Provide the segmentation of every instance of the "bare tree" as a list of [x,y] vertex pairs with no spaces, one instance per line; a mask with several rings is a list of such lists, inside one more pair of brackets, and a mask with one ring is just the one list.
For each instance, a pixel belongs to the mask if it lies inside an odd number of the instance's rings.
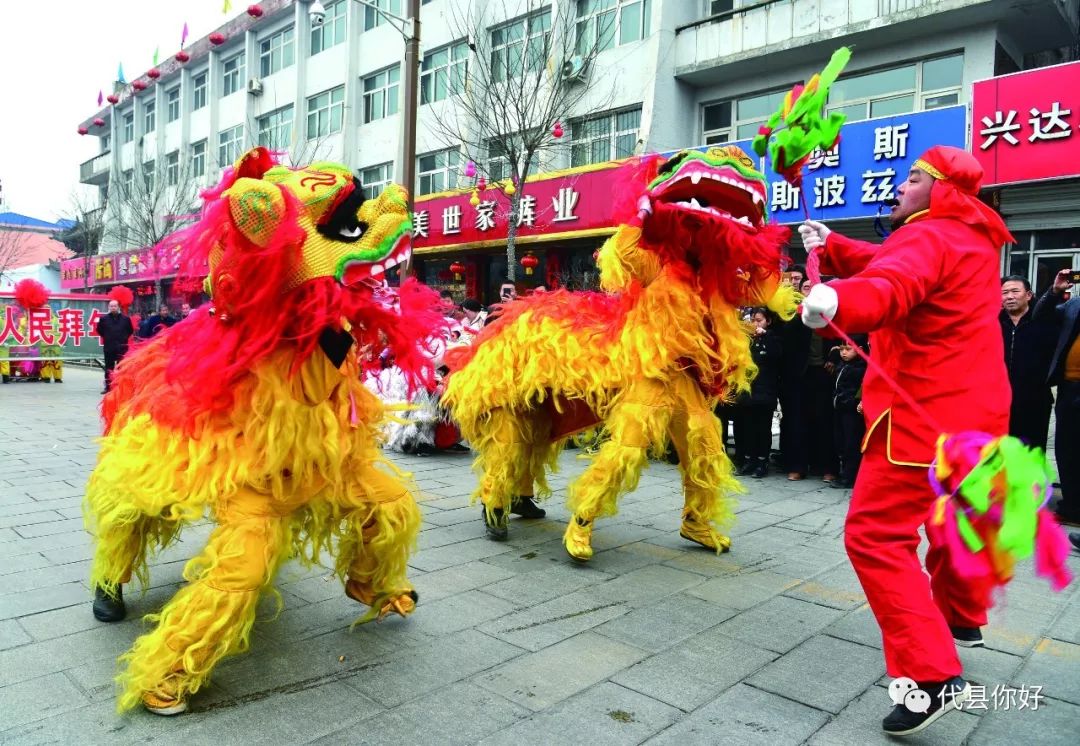
[[96,197],[92,198],[87,196],[86,192],[75,190],[71,195],[69,209],[69,218],[74,222],[73,226],[55,236],[83,262],[83,290],[87,290],[89,286],[92,258],[100,253],[105,233],[105,224],[106,206]]
[[29,251],[29,238],[31,234],[15,230],[0,230],[0,285],[10,271],[25,265]]
[[437,99],[439,84],[460,93],[449,107],[432,107],[433,133],[448,147],[464,147],[463,159],[474,162],[478,173],[495,182],[503,182],[503,190],[491,190],[506,199],[508,279],[515,280],[517,235],[525,180],[537,170],[541,157],[568,148],[553,127],[557,122],[569,129],[568,118],[585,119],[610,107],[615,91],[602,94],[596,89],[598,81],[587,74],[598,53],[611,41],[615,13],[592,17],[587,23],[578,23],[575,2],[560,2],[553,6],[546,0],[482,2],[482,11],[502,4],[498,19],[513,18],[524,4],[527,14],[489,28],[488,18],[469,7],[463,15],[454,14],[449,22],[454,37],[467,40],[472,53],[463,76],[447,80],[440,81],[436,72],[421,84],[421,104]]

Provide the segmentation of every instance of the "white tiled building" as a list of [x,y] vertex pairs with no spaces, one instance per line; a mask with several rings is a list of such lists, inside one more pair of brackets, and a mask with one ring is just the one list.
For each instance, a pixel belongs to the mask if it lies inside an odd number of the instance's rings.
[[[587,74],[611,101],[610,111],[585,123],[566,111],[568,146],[538,165],[542,171],[622,157],[637,151],[660,151],[751,136],[791,86],[820,69],[836,46],[853,44],[857,54],[833,92],[830,107],[846,112],[850,121],[968,102],[972,81],[1054,60],[1052,50],[1076,43],[1078,0],[680,0],[424,0],[422,7],[422,64],[417,151],[417,194],[455,187],[465,159],[431,130],[431,119],[436,109],[451,106],[473,59],[468,39],[452,33],[453,20],[471,11],[473,34],[490,34],[490,45],[519,44],[543,24],[529,21],[570,2],[578,17],[577,32],[594,39],[598,28],[610,28],[603,51]],[[325,24],[312,27],[308,0],[265,0],[258,20],[243,14],[217,31],[227,38],[215,47],[209,35],[189,45],[190,61],[183,65],[171,59],[160,67],[161,77],[142,93],[126,87],[118,104],[92,115],[82,124],[101,140],[101,154],[81,165],[81,181],[105,187],[111,179],[131,179],[141,172],[172,180],[186,162],[200,180],[214,181],[220,166],[254,143],[291,150],[296,160],[340,159],[357,170],[365,186],[376,190],[394,177],[400,147],[403,40],[398,31],[370,8],[352,0],[327,1]],[[374,0],[382,9],[403,16],[405,0]]]

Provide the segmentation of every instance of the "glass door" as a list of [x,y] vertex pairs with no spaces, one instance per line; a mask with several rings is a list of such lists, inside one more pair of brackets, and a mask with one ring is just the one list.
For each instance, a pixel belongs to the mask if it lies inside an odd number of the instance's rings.
[[1037,298],[1050,287],[1057,272],[1063,269],[1072,269],[1080,271],[1080,251],[1066,251],[1047,253],[1036,253],[1036,260],[1030,280],[1034,292]]

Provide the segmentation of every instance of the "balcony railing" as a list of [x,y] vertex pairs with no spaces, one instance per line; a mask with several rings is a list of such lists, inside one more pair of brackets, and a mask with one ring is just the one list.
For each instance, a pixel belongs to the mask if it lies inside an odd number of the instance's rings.
[[96,178],[107,174],[110,168],[111,156],[111,151],[106,151],[82,163],[80,167],[80,181],[86,183]]

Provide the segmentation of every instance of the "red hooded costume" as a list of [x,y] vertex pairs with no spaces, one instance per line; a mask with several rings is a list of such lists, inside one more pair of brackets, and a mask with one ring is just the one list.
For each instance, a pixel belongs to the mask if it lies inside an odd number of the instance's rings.
[[957,148],[938,146],[927,151],[914,165],[934,178],[929,209],[912,216],[880,246],[829,234],[821,270],[843,278],[829,284],[838,295],[838,309],[833,321],[848,333],[870,332],[871,355],[896,382],[937,419],[931,424],[913,410],[871,369],[863,384],[863,406],[868,428],[863,444],[864,455],[844,531],[846,548],[883,633],[888,675],[907,676],[921,683],[940,682],[960,674],[961,668],[949,626],[979,627],[985,624],[990,589],[955,578],[943,549],[932,545],[927,556],[928,580],[917,559],[918,529],[926,520],[934,497],[926,475],[941,428],[950,434],[972,429],[1000,436],[1007,433],[1011,394],[997,317],[1000,310],[999,249],[1012,238],[999,215],[976,198],[983,170],[971,155]]

